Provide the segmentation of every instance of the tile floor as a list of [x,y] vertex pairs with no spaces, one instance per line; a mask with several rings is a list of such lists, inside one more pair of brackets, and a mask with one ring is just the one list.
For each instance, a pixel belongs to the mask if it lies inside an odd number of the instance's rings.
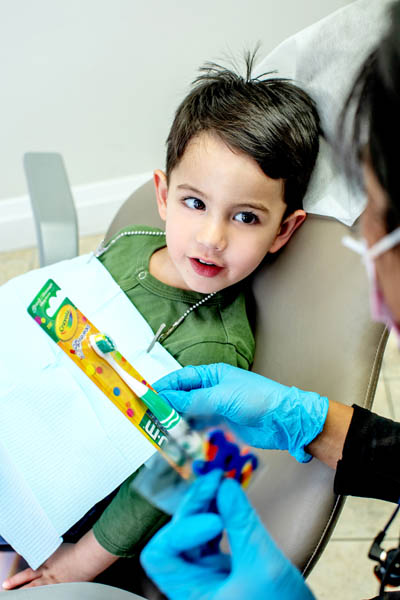
[[[343,600],[352,600],[372,597],[377,594],[377,583],[372,571],[374,563],[367,559],[367,553],[373,537],[385,524],[393,509],[392,505],[375,500],[348,498],[333,535],[322,556],[309,577],[308,581],[318,600],[332,600],[337,597]],[[374,410],[384,416],[400,420],[400,404],[394,400],[400,396],[400,375],[399,352],[394,338],[390,337],[388,343],[375,399]],[[15,276],[37,267],[38,263],[37,252],[34,248],[5,253],[0,253],[0,285]],[[96,247],[102,236],[91,236],[80,239],[80,253],[88,252]],[[393,526],[393,537],[388,537],[386,547],[396,544],[396,533],[399,527]],[[4,560],[3,568],[11,568],[10,556],[8,562]],[[3,573],[0,562],[0,578]]]

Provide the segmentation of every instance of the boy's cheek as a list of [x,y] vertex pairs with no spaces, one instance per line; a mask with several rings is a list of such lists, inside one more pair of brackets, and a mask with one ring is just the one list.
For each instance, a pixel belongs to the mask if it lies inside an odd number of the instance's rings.
[[232,264],[236,264],[236,268],[238,275],[238,281],[245,278],[251,274],[261,263],[265,257],[268,253],[268,247],[263,248],[260,252],[260,247],[258,251],[250,252],[249,250],[245,251],[242,246],[241,255],[237,254]]

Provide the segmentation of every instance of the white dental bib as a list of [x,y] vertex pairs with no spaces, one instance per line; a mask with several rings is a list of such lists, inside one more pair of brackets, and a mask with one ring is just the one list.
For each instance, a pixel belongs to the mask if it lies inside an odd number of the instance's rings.
[[35,569],[51,555],[62,542],[61,536],[98,501],[105,497],[153,454],[155,449],[94,384],[42,330],[27,313],[27,306],[50,277],[98,329],[111,335],[120,351],[150,383],[181,366],[158,342],[149,354],[145,352],[155,334],[100,262],[91,254],[29,272],[8,282],[0,288],[0,301],[2,340],[0,356],[0,534]]

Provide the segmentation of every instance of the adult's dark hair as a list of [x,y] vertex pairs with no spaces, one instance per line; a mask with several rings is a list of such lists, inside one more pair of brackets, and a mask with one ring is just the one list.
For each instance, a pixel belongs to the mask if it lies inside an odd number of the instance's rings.
[[202,132],[211,132],[219,136],[232,150],[242,152],[254,159],[266,175],[274,179],[284,178],[285,182],[285,201],[287,205],[286,215],[302,207],[302,201],[317,157],[319,145],[319,118],[314,102],[305,92],[287,80],[270,78],[266,79],[267,73],[252,80],[251,76],[256,52],[245,54],[246,73],[244,77],[231,70],[222,67],[214,63],[206,63],[200,70],[200,74],[193,83],[193,89],[185,98],[178,108],[167,141],[166,173],[168,178],[179,162],[189,141]]
[[400,1],[395,1],[390,10],[390,24],[386,35],[365,61],[348,97],[343,110],[339,130],[339,137],[344,141],[342,148],[344,162],[351,176],[356,176],[362,183],[362,174],[359,168],[367,158],[370,162],[382,187],[386,190],[388,198],[388,207],[386,217],[387,232],[391,231],[400,225],[400,187],[399,164],[400,116]]

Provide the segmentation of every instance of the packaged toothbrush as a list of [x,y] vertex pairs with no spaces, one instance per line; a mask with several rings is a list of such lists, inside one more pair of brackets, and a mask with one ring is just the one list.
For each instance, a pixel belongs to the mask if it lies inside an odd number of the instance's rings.
[[[157,449],[161,448],[166,444],[167,438],[166,430],[161,426],[147,407],[128,386],[108,362],[99,357],[90,343],[90,336],[99,334],[99,331],[62,291],[60,287],[50,278],[34,298],[28,308],[28,312],[43,330],[69,357],[104,393],[123,414]],[[112,355],[117,364],[133,378],[145,386],[151,387],[126,359],[116,350]]]
[[[163,491],[161,496],[168,495],[171,488],[165,481],[172,482],[176,475],[165,477],[172,467],[178,475],[178,479],[190,480],[197,475],[216,468],[224,469],[226,476],[236,478],[243,486],[247,486],[253,472],[257,467],[257,459],[248,449],[244,449],[226,432],[220,431],[203,434],[193,431],[175,410],[159,396],[118,350],[109,336],[102,334],[62,291],[54,281],[49,279],[29,305],[28,312],[38,324],[93,382],[121,412],[157,449],[163,456],[161,463],[156,463],[161,459],[155,458],[153,463],[161,465],[153,469],[149,480],[148,469],[144,469],[136,484],[140,492],[150,496],[153,502],[156,495],[154,485]],[[160,500],[159,507],[165,508]]]

